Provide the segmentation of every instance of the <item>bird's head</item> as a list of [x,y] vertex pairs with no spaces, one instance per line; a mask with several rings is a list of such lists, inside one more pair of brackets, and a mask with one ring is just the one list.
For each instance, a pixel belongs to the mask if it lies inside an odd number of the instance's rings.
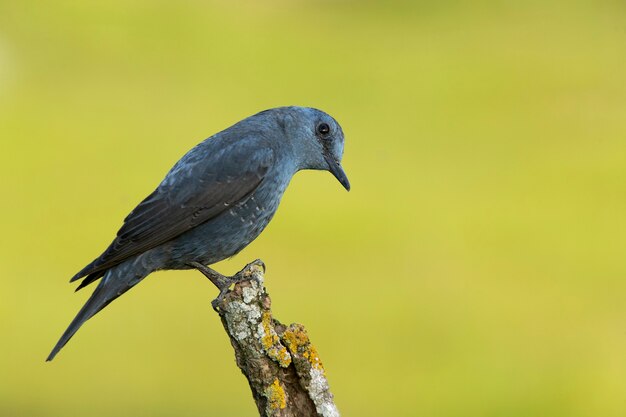
[[341,165],[344,146],[344,137],[342,129],[338,122],[325,112],[313,108],[297,107],[290,107],[285,116],[285,123],[298,160],[298,169],[326,170],[333,174],[346,190],[350,191],[350,183]]

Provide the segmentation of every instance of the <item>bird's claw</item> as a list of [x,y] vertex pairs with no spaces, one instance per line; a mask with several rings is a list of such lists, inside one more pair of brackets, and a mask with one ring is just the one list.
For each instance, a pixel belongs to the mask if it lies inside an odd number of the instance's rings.
[[[212,307],[216,312],[220,313],[220,306],[222,302],[232,286],[240,282],[253,280],[258,280],[257,276],[253,273],[253,268],[256,267],[262,268],[263,274],[266,270],[264,262],[258,259],[248,264],[241,270],[234,275],[230,277],[222,275],[204,266],[204,268],[200,268],[196,265],[192,265],[200,270],[213,282],[220,291],[219,295],[211,302]],[[210,276],[206,273],[210,270]]]
[[215,299],[211,301],[212,308],[217,312],[219,313],[220,311],[220,306],[225,297],[229,290],[230,286],[224,287],[226,288],[221,289],[219,295]]
[[248,271],[252,272],[251,269],[255,266],[260,267],[265,274],[266,270],[266,267],[264,262],[260,259],[257,259],[247,264],[242,270],[238,272],[235,276],[237,276],[241,274],[245,274],[247,270]]

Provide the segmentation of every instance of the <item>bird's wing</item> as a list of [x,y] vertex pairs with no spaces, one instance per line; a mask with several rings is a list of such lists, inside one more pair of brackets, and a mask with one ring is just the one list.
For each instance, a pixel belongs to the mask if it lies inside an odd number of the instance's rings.
[[217,138],[205,141],[185,155],[171,170],[157,189],[139,204],[126,218],[115,239],[104,253],[72,278],[74,281],[88,274],[98,273],[118,264],[130,257],[160,245],[213,218],[231,206],[243,201],[259,186],[274,161],[273,151],[260,140],[238,140],[233,142],[217,144]]

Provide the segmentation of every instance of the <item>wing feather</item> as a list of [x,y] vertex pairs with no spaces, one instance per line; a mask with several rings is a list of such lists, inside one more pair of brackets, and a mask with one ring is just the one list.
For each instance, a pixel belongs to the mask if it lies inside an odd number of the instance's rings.
[[73,277],[72,282],[86,275],[97,277],[98,273],[118,264],[132,256],[156,247],[215,217],[233,205],[245,200],[261,183],[274,160],[272,149],[259,140],[237,141],[219,145],[217,138],[207,140],[193,149],[174,166],[157,189],[139,204],[126,218],[115,239],[103,254]]

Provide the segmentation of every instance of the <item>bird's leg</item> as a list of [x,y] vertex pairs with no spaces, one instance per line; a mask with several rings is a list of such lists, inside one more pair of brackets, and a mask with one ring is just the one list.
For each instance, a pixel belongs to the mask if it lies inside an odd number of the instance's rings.
[[212,301],[212,307],[218,312],[218,307],[231,286],[239,282],[249,280],[255,276],[247,271],[253,266],[261,266],[264,272],[265,270],[265,264],[260,260],[258,259],[248,264],[241,270],[233,276],[225,276],[210,268],[209,267],[198,262],[190,262],[188,265],[198,270],[206,276],[220,291],[218,297]]
[[221,274],[207,266],[202,264],[198,262],[190,262],[188,265],[198,270],[215,285],[218,289],[222,290],[224,287],[228,287],[228,277]]

